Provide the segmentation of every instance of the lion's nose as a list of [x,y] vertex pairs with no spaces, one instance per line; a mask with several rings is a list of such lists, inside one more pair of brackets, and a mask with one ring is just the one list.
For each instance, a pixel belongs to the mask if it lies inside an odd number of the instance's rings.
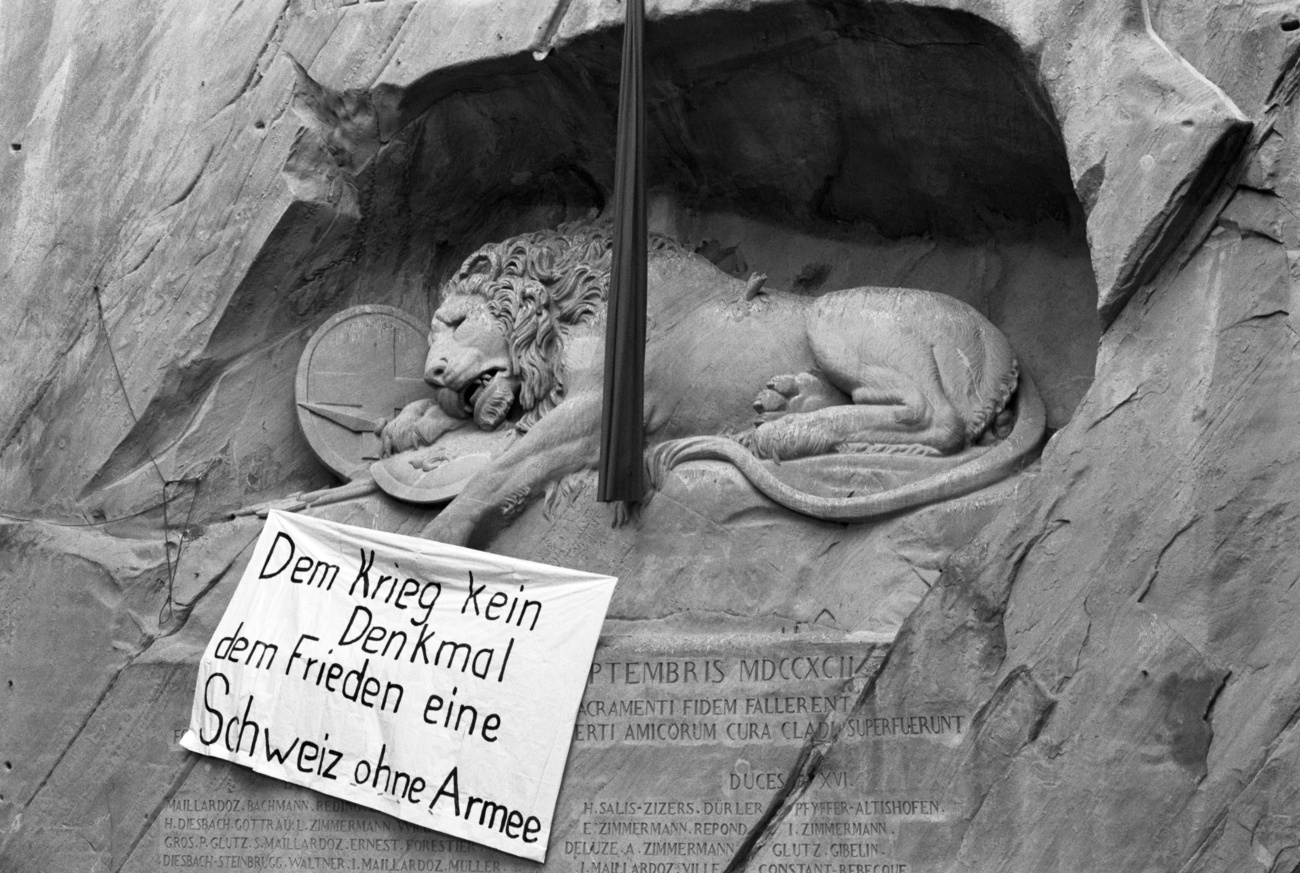
[[445,361],[440,361],[427,367],[425,373],[425,380],[435,387],[445,387],[444,382],[447,370],[447,365]]

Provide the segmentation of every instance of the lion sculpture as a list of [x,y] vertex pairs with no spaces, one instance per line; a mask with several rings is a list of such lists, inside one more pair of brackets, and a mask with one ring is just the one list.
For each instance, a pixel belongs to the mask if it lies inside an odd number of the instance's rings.
[[[779,292],[762,293],[666,238],[654,236],[648,264],[645,422],[652,482],[660,482],[675,465],[700,458],[730,461],[758,490],[785,507],[821,519],[853,523],[969,493],[1010,475],[1034,452],[1046,428],[1043,405],[1031,380],[1021,372],[1007,339],[984,317],[952,296],[914,289],[856,288],[813,297]],[[469,481],[433,524],[432,537],[463,545],[483,536],[568,474],[594,468],[598,451],[611,238],[608,223],[575,222],[485,246],[470,256],[446,286],[432,322],[425,376],[439,399],[412,404],[383,430],[383,442],[390,452],[419,447],[449,414],[491,430],[512,421],[522,436]],[[844,497],[818,496],[790,486],[761,459],[784,460],[839,453],[930,456],[950,461],[939,472],[881,492]]]

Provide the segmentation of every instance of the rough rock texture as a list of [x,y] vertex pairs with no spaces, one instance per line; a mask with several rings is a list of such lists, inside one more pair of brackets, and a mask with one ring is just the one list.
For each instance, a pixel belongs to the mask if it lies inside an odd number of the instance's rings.
[[[118,83],[122,103],[151,116],[131,128],[164,130],[169,141],[106,135],[121,152],[104,166],[140,166],[137,193],[116,192],[104,206],[60,169],[80,157],[80,140],[63,144],[67,123],[42,136],[39,113],[6,170],[22,178],[18,218],[49,196],[53,212],[103,224],[101,231],[33,219],[8,268],[20,293],[6,298],[19,336],[6,349],[17,377],[0,410],[8,435],[0,446],[0,481],[22,503],[99,519],[120,517],[156,504],[160,475],[212,510],[323,483],[281,398],[308,329],[353,302],[388,303],[427,317],[430,278],[440,279],[479,243],[604,207],[612,157],[618,40],[608,30],[568,34],[543,62],[520,50],[535,38],[532,21],[510,19],[510,38],[490,38],[501,15],[474,3],[456,24],[489,34],[473,64],[423,49],[426,75],[402,89],[388,80],[414,62],[405,54],[413,34],[463,48],[467,38],[416,4],[369,4],[324,12],[289,9],[281,20],[206,22],[148,44],[208,31],[270,33],[264,52],[237,74],[212,70],[213,99],[204,126],[178,125],[162,84],[182,88],[176,77],[158,77],[145,54]],[[1082,260],[1064,151],[1032,72],[1006,36],[970,15],[885,6],[872,11],[776,4],[746,12],[669,18],[650,31],[657,45],[651,180],[668,206],[660,213],[694,243],[716,240],[773,277],[812,291],[870,282],[917,284],[972,298],[1009,331],[1037,368],[1059,425],[1080,397],[1091,367],[1091,278]],[[82,256],[92,274],[72,274],[36,253],[94,246],[108,253]],[[817,246],[783,245],[779,256],[759,258],[774,234],[760,222],[816,236]],[[942,241],[880,257],[885,239],[933,231]],[[76,116],[86,85],[73,81],[70,100],[46,102],[50,122]],[[29,301],[57,280],[76,286],[54,307],[33,312]],[[103,73],[74,50],[64,75],[92,80]],[[291,102],[296,74],[292,56],[332,90],[308,83]],[[170,45],[156,61],[192,53]],[[194,72],[200,93],[209,90],[208,72]],[[151,147],[171,158],[164,163],[145,159]],[[111,131],[115,119],[86,122]]]
[[[794,825],[836,819],[820,802],[923,796],[926,813],[887,819],[888,855],[915,870],[1293,870],[1297,865],[1297,559],[1294,282],[1300,241],[1300,165],[1294,144],[1300,19],[1280,5],[1131,0],[877,4],[669,0],[650,4],[655,219],[730,270],[812,293],[863,282],[934,287],[979,304],[1007,332],[1044,389],[1055,428],[1041,465],[953,520],[943,507],[873,530],[796,532],[711,466],[721,496],[699,499],[739,532],[701,567],[686,566],[673,517],[606,536],[598,513],[576,502],[560,508],[554,529],[538,506],[498,546],[626,569],[611,631],[712,632],[720,621],[768,631],[827,630],[865,630],[901,619],[955,547],[965,544],[907,621],[878,678],[876,660],[842,692],[860,703],[809,741],[770,758],[779,776],[746,797],[736,868],[799,860]],[[225,603],[259,524],[230,510],[332,482],[298,435],[291,399],[296,358],[314,325],[351,303],[389,303],[426,318],[431,287],[480,242],[603,208],[611,172],[618,2],[170,2],[5,0],[0,155],[0,322],[8,327],[0,392],[0,597],[0,870],[157,870],[171,798],[270,795],[275,787],[201,764],[174,745],[192,694],[193,665]],[[920,707],[962,713],[970,729],[928,741],[883,743],[860,726]],[[433,515],[376,497],[330,510],[340,520],[416,533]],[[767,558],[753,543],[772,537],[789,565],[770,590],[752,566],[718,589],[716,571]],[[892,553],[894,563],[863,585],[888,606],[853,598],[860,566]],[[618,766],[603,748],[583,774]]]
[[[1294,316],[1297,153],[1285,145],[1296,125],[1295,18],[1264,11],[1163,7],[1157,17],[1172,26],[1171,43],[1194,47],[1206,71],[1258,119],[1249,147],[1224,190],[1211,195],[1227,202],[1202,216],[1195,252],[1170,264],[1104,335],[1096,380],[1070,426],[1054,437],[1015,511],[1005,513],[953,561],[904,629],[863,709],[887,711],[901,700],[929,695],[962,699],[978,714],[975,729],[959,746],[882,759],[869,743],[843,742],[818,762],[823,767],[874,768],[876,785],[888,785],[904,772],[913,790],[930,790],[959,810],[956,828],[906,827],[902,836],[937,870],[1293,870],[1296,865],[1296,674],[1295,616],[1295,410],[1297,335]],[[811,784],[801,801],[836,796]],[[761,839],[750,864],[772,859]],[[793,799],[775,820],[796,813]]]

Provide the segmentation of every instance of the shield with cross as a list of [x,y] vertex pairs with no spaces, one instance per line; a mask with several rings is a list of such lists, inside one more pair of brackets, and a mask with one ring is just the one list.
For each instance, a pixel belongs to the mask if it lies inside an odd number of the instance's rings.
[[380,457],[380,441],[375,430],[410,402],[434,396],[422,377],[427,348],[427,324],[399,309],[382,305],[361,305],[342,311],[325,322],[312,336],[302,354],[297,371],[296,394],[299,423],[308,442],[321,462],[343,479],[354,479]]

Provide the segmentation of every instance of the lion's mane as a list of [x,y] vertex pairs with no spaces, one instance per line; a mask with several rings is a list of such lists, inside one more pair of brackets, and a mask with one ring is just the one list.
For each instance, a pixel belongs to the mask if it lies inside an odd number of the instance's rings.
[[[575,221],[483,246],[468,257],[444,289],[443,296],[470,294],[485,298],[492,315],[506,333],[512,370],[521,381],[519,401],[525,412],[515,427],[523,433],[564,399],[563,347],[564,329],[595,319],[607,301],[612,252],[612,227],[609,221]],[[684,251],[675,240],[653,233],[649,247],[651,251]]]

